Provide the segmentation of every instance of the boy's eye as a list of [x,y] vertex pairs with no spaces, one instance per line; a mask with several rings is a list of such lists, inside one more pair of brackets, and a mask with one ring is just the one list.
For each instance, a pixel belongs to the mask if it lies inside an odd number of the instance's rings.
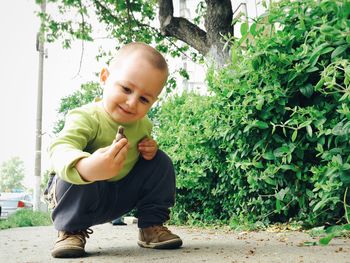
[[146,104],[150,103],[149,102],[149,100],[148,99],[144,97],[140,97],[140,99],[141,103]]
[[122,87],[123,91],[128,94],[130,94],[132,92],[130,88],[123,86]]

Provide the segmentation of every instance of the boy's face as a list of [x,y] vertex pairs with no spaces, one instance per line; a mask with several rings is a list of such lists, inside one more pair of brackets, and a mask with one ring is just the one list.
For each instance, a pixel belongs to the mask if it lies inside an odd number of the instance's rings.
[[113,119],[114,121],[122,123],[129,123],[143,118],[156,100],[163,87],[167,77],[167,73],[154,67],[146,60],[139,56],[132,55],[120,60],[120,64],[112,67],[109,73],[107,69],[103,69],[100,76],[102,84],[104,84],[103,103],[104,108]]

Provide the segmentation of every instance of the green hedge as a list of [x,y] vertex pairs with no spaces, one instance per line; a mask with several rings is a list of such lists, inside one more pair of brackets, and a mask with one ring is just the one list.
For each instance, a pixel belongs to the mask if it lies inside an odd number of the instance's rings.
[[[349,204],[349,196],[343,195],[350,184],[350,106],[350,3],[345,1],[283,1],[273,7],[263,21],[269,21],[263,26],[258,22],[249,27],[244,23],[241,28],[242,36],[232,53],[232,63],[219,71],[212,69],[208,72],[208,84],[212,96],[202,96],[191,93],[177,96],[163,104],[155,116],[158,122],[157,137],[160,145],[173,159],[176,168],[178,189],[176,206],[173,211],[174,219],[180,222],[222,222],[234,225],[243,221],[282,222],[292,219],[300,220],[311,226],[328,223],[345,222],[346,201]],[[249,34],[255,43],[247,42],[247,47],[244,51],[237,46],[248,39]]]

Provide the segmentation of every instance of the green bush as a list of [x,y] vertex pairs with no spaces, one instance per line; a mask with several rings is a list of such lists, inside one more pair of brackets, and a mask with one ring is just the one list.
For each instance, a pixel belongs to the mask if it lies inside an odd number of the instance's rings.
[[177,173],[177,204],[173,212],[173,217],[176,217],[179,222],[194,220],[198,220],[202,221],[216,219],[220,209],[217,205],[217,198],[213,190],[217,184],[216,171],[215,165],[220,163],[216,150],[218,145],[212,140],[210,140],[214,133],[213,125],[216,120],[218,112],[210,110],[213,102],[212,97],[204,97],[191,93],[180,96],[176,96],[162,105],[156,117],[159,121],[159,125],[155,131],[158,142],[165,151],[172,157]]
[[36,212],[31,210],[25,209],[21,209],[15,213],[10,216],[6,219],[0,221],[0,230],[3,229],[13,228],[18,227],[39,226],[44,226],[53,224],[52,223],[49,213],[40,212]]
[[[350,2],[334,0],[322,1],[307,0],[303,1],[281,1],[273,6],[263,21],[269,21],[264,25],[258,22],[248,27],[244,23],[241,28],[242,38],[236,41],[236,46],[232,53],[232,63],[218,71],[211,69],[208,73],[208,85],[213,96],[201,96],[193,94],[185,94],[163,104],[156,117],[159,122],[157,137],[161,147],[173,158],[178,177],[177,204],[173,211],[174,218],[180,222],[193,222],[197,220],[204,222],[220,221],[234,225],[243,221],[282,222],[292,219],[301,220],[309,226],[346,221],[344,215],[349,198],[344,195],[350,184],[350,112],[349,108],[350,94]],[[244,50],[237,46],[244,42],[248,45]]]

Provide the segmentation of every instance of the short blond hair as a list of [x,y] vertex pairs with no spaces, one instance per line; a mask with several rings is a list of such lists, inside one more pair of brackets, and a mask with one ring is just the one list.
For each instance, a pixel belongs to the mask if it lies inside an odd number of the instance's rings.
[[167,76],[168,74],[168,65],[165,59],[161,53],[154,48],[147,44],[142,42],[132,42],[125,45],[119,49],[114,57],[110,62],[109,64],[109,68],[113,68],[114,66],[119,64],[122,60],[124,58],[133,54],[137,53],[137,52],[142,56],[155,68],[166,72]]

